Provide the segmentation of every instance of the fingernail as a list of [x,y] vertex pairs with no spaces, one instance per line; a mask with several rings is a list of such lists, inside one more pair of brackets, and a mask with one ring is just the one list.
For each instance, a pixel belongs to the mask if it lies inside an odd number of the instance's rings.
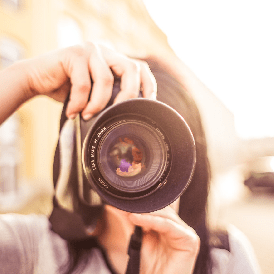
[[84,120],[88,120],[93,116],[90,112],[89,114],[86,114],[82,116]]

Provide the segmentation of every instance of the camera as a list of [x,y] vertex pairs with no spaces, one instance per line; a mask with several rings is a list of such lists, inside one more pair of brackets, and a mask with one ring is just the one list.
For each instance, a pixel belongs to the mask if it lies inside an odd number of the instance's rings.
[[105,109],[88,121],[82,120],[79,115],[76,127],[76,159],[72,169],[77,169],[78,196],[83,204],[90,206],[95,206],[99,204],[109,204],[122,210],[138,213],[150,212],[161,209],[175,201],[187,188],[190,183],[195,168],[196,154],[194,138],[189,127],[182,116],[169,106],[161,102],[142,98],[131,99],[118,104],[112,105],[113,101],[120,89],[120,82],[116,80],[113,89],[112,97]]

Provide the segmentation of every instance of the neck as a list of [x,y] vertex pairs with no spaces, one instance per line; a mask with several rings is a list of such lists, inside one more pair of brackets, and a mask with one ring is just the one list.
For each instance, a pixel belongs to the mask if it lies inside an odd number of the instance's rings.
[[134,231],[134,225],[129,221],[128,217],[129,213],[123,211],[108,205],[105,208],[104,215],[101,222],[100,231],[98,234],[98,240],[101,245],[105,250],[111,263],[115,270],[119,273],[125,273],[126,268],[128,260],[128,247],[131,235]]

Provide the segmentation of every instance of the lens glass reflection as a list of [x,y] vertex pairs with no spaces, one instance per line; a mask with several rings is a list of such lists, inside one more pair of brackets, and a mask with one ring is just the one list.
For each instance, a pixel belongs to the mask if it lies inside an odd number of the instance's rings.
[[144,123],[133,121],[129,121],[111,129],[111,131],[105,133],[105,135],[100,142],[98,151],[99,159],[99,169],[105,181],[116,189],[128,192],[136,192],[148,189],[155,184],[163,172],[165,164],[165,148],[159,137],[151,127]]
[[143,167],[145,167],[143,163],[145,158],[144,152],[140,144],[136,144],[139,142],[134,141],[133,138],[124,137],[120,137],[114,144],[110,149],[109,156],[116,171],[116,174],[122,177],[131,177],[136,175],[140,173]]

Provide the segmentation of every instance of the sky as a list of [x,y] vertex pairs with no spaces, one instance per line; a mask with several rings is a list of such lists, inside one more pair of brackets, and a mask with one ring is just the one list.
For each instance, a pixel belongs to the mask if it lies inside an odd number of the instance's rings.
[[274,117],[274,10],[274,0],[235,0],[225,1],[209,0],[205,1],[199,0],[188,1],[184,0],[143,0],[152,18],[167,36],[170,45],[183,62],[196,74],[227,107],[234,114],[236,130],[241,138],[251,138],[274,137],[274,125],[272,121]]

